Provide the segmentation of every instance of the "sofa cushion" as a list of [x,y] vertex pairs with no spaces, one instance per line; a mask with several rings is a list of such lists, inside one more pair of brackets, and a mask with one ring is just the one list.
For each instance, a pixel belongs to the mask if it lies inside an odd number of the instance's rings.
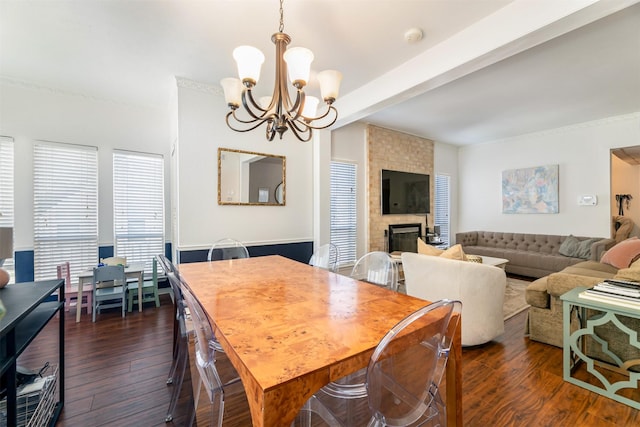
[[532,282],[528,285],[525,291],[525,296],[526,302],[532,306],[542,308],[549,308],[549,295],[547,291],[547,277],[542,277]]
[[629,268],[620,269],[614,277],[616,279],[640,282],[640,260],[636,260]]
[[591,287],[602,281],[602,279],[598,277],[591,277],[572,274],[568,274],[564,272],[560,272],[558,273],[554,273],[548,276],[547,281],[547,290],[550,295],[558,297],[567,292],[577,287]]
[[618,269],[608,264],[594,261],[583,261],[565,268],[560,272],[571,274],[582,275],[590,277],[611,278],[618,272]]
[[606,251],[601,260],[602,263],[609,264],[620,269],[623,268],[627,268],[636,260],[640,258],[640,239],[633,237],[617,244],[607,251]]

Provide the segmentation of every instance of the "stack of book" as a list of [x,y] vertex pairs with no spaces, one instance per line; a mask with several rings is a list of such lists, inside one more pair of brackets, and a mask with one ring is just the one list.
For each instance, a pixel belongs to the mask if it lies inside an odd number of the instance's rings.
[[587,299],[615,304],[640,309],[640,282],[627,281],[615,279],[607,279],[591,288],[580,293],[579,297]]

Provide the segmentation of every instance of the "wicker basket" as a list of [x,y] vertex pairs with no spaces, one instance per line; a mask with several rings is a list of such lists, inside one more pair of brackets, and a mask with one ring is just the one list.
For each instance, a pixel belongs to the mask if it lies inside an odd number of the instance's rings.
[[482,257],[481,256],[473,255],[468,255],[468,254],[466,255],[467,261],[472,262],[479,263],[483,263]]

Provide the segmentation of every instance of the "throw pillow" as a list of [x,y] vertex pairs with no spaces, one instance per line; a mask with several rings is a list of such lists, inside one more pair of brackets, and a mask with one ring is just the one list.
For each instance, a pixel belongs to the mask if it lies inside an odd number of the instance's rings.
[[614,217],[614,230],[616,226],[618,227],[614,232],[614,237],[617,243],[624,241],[628,237],[632,230],[634,226],[634,222],[629,218],[622,216]]
[[422,239],[418,238],[417,243],[417,249],[419,254],[431,256],[439,256],[445,258],[464,261],[467,261],[467,257],[462,248],[462,244],[457,244],[445,250],[439,249],[422,241]]
[[620,269],[614,277],[614,279],[626,280],[631,281],[640,282],[640,260],[633,263],[627,268]]
[[617,244],[603,254],[601,261],[603,263],[609,264],[617,268],[622,269],[628,268],[633,262],[640,258],[640,239],[634,237],[623,241]]
[[443,252],[440,255],[440,257],[457,260],[466,261],[467,259],[461,244],[457,244],[447,249]]
[[576,253],[578,252],[579,248],[580,241],[573,235],[568,235],[562,243],[558,251],[562,255],[570,257],[576,257]]
[[417,250],[419,254],[427,255],[432,256],[440,256],[444,251],[426,243],[420,238],[418,238],[417,241]]
[[589,239],[586,239],[579,242],[577,250],[574,256],[583,259],[588,260],[591,256],[591,248],[592,244],[601,240],[600,238],[593,238]]

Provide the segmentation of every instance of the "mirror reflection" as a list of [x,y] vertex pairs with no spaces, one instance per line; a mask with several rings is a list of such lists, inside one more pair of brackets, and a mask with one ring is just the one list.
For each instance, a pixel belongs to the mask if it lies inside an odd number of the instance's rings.
[[285,189],[286,161],[284,156],[222,148],[218,148],[218,204],[223,205],[285,205],[286,197]]

